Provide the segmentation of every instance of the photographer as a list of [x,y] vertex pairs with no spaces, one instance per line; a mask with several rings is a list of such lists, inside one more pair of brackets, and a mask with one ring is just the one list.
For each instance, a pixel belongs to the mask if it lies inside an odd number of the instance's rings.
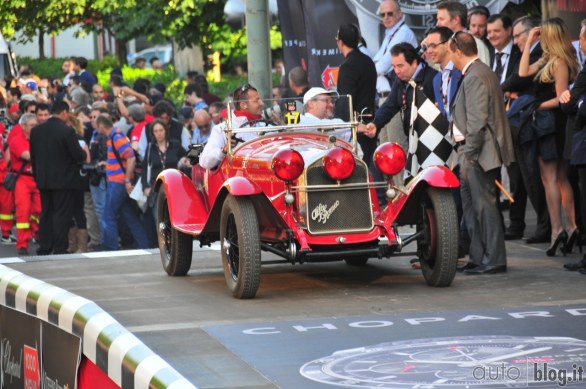
[[[104,208],[106,201],[107,186],[105,169],[107,156],[107,137],[97,131],[96,118],[101,114],[107,114],[106,108],[96,107],[90,113],[90,121],[93,131],[89,146],[90,152],[90,162],[89,166],[85,166],[84,170],[88,172],[89,176],[91,196],[98,220],[99,232],[100,237],[98,241],[102,242],[103,232],[102,222],[103,218]],[[89,250],[96,251],[100,248],[90,245]]]

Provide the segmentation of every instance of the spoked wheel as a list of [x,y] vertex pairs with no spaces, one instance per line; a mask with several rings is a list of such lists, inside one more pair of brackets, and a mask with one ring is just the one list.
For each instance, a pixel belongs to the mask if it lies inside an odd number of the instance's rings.
[[181,232],[173,228],[171,223],[167,197],[164,187],[161,187],[157,200],[157,217],[158,239],[161,258],[164,269],[168,275],[175,276],[182,276],[186,275],[190,268],[192,259],[193,247],[193,236]]
[[356,256],[358,257],[353,257],[345,258],[344,260],[348,266],[361,267],[366,265],[368,261],[369,258],[365,256]]
[[431,286],[442,287],[449,286],[455,277],[458,258],[458,227],[457,214],[453,196],[450,190],[446,188],[438,188],[428,187],[427,195],[422,203],[419,213],[417,227],[418,232],[423,232],[423,236],[417,241],[418,251],[422,272],[427,284]]
[[224,274],[227,285],[234,297],[241,299],[254,298],[260,283],[261,255],[258,221],[252,201],[246,197],[236,197],[228,195],[223,205],[220,224],[220,236]]

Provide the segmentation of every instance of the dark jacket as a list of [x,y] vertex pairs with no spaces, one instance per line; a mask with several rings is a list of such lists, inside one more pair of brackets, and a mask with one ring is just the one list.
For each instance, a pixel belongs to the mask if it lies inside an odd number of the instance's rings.
[[[520,55],[515,67],[510,74],[507,71],[507,77],[501,85],[503,92],[516,92],[520,95],[527,94],[534,94],[534,89],[533,76],[521,77],[518,74],[519,65],[520,61]],[[530,54],[530,63],[534,63],[542,56],[543,52],[539,43]]]
[[[521,52],[517,45],[513,44],[512,47],[509,59],[507,64],[507,68],[505,70],[505,81],[514,74],[518,72],[519,63],[521,56]],[[490,65],[491,69],[494,69],[494,62],[496,57],[494,49],[490,53]]]
[[[403,108],[403,92],[406,86],[405,105],[403,115],[403,127],[406,134],[408,132],[411,112],[411,106],[413,99],[413,88],[406,83],[397,78],[391,89],[391,93],[384,103],[376,112],[374,122],[377,128],[377,133]],[[433,84],[433,80],[438,72],[424,63],[422,63],[423,67],[414,78],[415,83],[423,88],[423,92],[431,101],[435,103],[435,97]]]
[[35,180],[39,189],[61,190],[66,189],[77,189],[81,187],[80,164],[86,159],[86,154],[79,144],[77,134],[60,119],[52,117],[44,123],[33,128],[30,137],[30,145],[31,163]]
[[[157,147],[153,142],[149,142],[143,163],[141,174],[142,184],[143,188],[147,188],[152,186],[156,180],[157,176],[165,169],[171,168],[176,169],[179,161],[187,152],[182,148],[181,143],[171,139],[162,160]],[[151,167],[150,174],[150,178],[147,179],[149,164]],[[163,166],[163,158],[165,163]]]
[[[443,115],[447,117],[446,111],[442,97],[441,84],[442,73],[438,72],[433,78],[434,94],[434,101],[438,103],[438,107]],[[448,103],[450,103],[454,100],[462,75],[460,71],[454,68],[451,71],[451,81],[449,85],[448,98]]]
[[[372,59],[357,49],[353,49],[347,56],[339,69],[337,86],[337,90],[340,95],[352,95],[353,111],[360,113],[365,107],[372,115],[375,105],[376,84],[377,76],[376,69]],[[341,98],[340,104],[336,108],[336,116],[344,120],[349,120],[348,109],[348,102]]]

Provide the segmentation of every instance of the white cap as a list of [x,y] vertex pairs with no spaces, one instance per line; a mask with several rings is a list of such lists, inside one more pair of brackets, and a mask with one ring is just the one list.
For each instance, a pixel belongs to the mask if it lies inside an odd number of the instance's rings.
[[303,97],[303,104],[308,104],[306,103],[318,95],[325,94],[330,95],[335,93],[335,91],[329,91],[323,88],[319,87],[313,87],[306,92]]

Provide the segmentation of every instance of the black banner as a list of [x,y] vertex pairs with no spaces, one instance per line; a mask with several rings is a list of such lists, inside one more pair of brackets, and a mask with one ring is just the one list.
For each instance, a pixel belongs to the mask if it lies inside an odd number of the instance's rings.
[[79,337],[72,335],[53,325],[45,322],[35,317],[0,305],[0,387],[7,389],[17,389],[28,388],[32,389],[49,388],[77,388],[77,373],[79,368],[81,353],[81,341]]
[[[380,1],[376,0],[278,0],[279,17],[281,26],[285,67],[287,71],[296,66],[301,66],[307,70],[310,84],[328,89],[336,89],[337,69],[344,59],[338,50],[334,38],[339,26],[345,23],[355,23],[359,25],[361,33],[367,44],[367,50],[372,56],[376,53],[384,36],[384,30],[377,12]],[[405,18],[406,24],[420,37],[427,28],[435,25],[436,7],[440,0],[422,1],[398,0]],[[469,8],[478,5],[486,5],[493,14],[502,11],[508,0],[459,0]],[[515,3],[520,3],[524,0],[509,0]]]

